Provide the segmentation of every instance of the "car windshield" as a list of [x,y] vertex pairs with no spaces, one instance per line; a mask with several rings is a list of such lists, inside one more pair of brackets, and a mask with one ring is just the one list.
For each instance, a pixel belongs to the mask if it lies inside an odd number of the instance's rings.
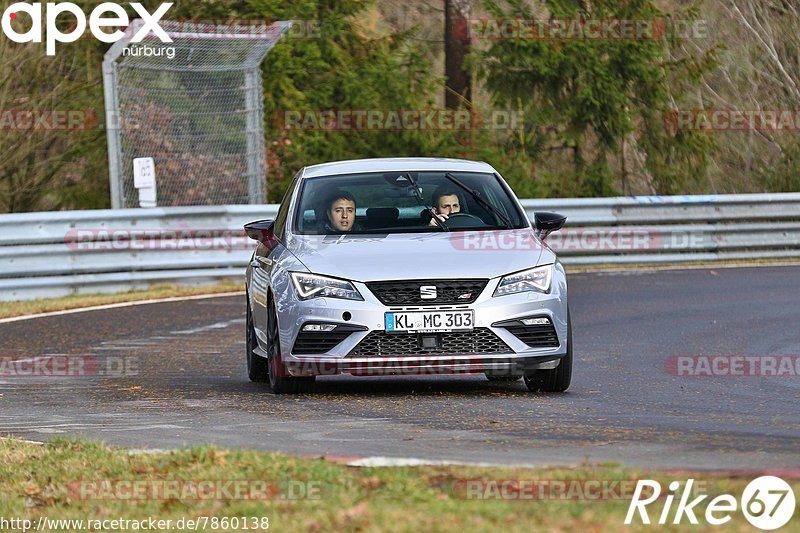
[[[397,233],[478,230],[527,227],[528,221],[518,208],[509,191],[496,175],[488,173],[429,171],[414,172],[378,172],[310,178],[304,180],[294,218],[294,231],[299,234],[314,235],[353,233]],[[441,217],[439,225],[434,221],[430,208]],[[475,198],[468,189],[476,191],[484,202]],[[455,180],[466,186],[462,188]]]

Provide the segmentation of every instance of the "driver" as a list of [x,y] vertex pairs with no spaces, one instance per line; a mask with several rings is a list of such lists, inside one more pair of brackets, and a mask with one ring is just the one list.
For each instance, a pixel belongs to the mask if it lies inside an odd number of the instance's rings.
[[336,191],[329,196],[326,205],[326,212],[328,220],[324,225],[324,229],[327,233],[348,232],[352,230],[355,226],[356,208],[356,202],[354,196],[350,193],[346,191]]
[[[460,201],[456,190],[440,188],[436,190],[432,198],[433,212],[441,222],[446,221],[450,215],[461,212]],[[432,217],[428,225],[433,226],[437,225]]]

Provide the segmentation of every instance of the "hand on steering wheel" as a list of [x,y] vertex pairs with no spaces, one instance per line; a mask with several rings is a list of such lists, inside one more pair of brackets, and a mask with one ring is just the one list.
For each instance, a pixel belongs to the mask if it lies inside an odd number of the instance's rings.
[[[479,223],[480,226],[486,226],[486,223],[479,217],[475,215],[469,213],[459,212],[450,214],[445,223],[450,227],[468,227],[472,225],[468,221],[473,221]],[[455,221],[455,224],[452,223]]]

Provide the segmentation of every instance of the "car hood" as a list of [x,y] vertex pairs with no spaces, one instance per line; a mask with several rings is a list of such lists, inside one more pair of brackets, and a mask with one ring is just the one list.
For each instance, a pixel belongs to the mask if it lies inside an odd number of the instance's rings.
[[420,233],[414,234],[310,236],[290,235],[286,242],[287,247],[311,272],[359,281],[371,281],[392,279],[447,278],[492,278],[555,261],[555,254],[539,240],[530,228],[514,230]]

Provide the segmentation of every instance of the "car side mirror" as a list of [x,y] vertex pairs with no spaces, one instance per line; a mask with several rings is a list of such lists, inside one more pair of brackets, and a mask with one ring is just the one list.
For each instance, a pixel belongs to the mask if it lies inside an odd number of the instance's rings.
[[246,233],[248,237],[263,244],[269,248],[273,248],[277,242],[274,232],[274,220],[260,220],[245,224],[244,227]]
[[535,212],[534,219],[535,227],[541,239],[543,240],[552,232],[560,230],[564,225],[567,219],[566,216],[550,212]]

